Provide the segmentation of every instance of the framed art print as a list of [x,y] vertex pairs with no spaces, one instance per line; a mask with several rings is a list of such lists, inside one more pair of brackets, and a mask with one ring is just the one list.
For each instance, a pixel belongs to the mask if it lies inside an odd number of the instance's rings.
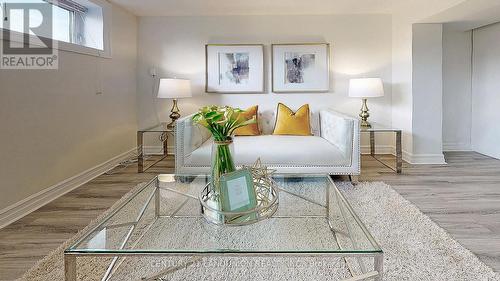
[[329,83],[330,47],[328,43],[304,43],[300,44],[272,44],[272,92],[325,92],[329,91]]
[[245,45],[241,44],[231,44],[227,45],[217,44],[206,44],[206,93],[259,93],[264,91],[264,59],[263,52],[264,46],[260,44]]
[[[222,211],[238,212],[251,210],[257,206],[257,199],[251,172],[247,169],[243,169],[222,175],[220,180],[221,184]],[[238,217],[227,217],[228,221],[241,220],[245,220],[247,216],[255,216],[255,213]]]

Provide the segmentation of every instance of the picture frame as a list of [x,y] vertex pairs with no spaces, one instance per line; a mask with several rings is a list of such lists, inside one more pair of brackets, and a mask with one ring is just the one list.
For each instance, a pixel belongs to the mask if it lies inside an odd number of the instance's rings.
[[206,75],[205,91],[208,93],[264,93],[264,44],[205,44],[206,62]]
[[289,43],[287,44],[272,44],[272,92],[279,93],[286,93],[327,92],[330,90],[330,43]]
[[[241,169],[236,171],[222,175],[220,179],[221,193],[221,208],[223,211],[234,212],[242,212],[250,210],[257,206],[257,199],[251,172],[247,169]],[[226,220],[231,221],[248,219],[247,216],[251,215],[255,216],[255,213],[238,217],[226,217]]]

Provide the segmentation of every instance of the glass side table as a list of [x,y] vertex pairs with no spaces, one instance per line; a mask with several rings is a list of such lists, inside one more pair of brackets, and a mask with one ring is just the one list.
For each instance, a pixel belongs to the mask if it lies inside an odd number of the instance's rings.
[[[385,126],[374,123],[372,123],[370,127],[360,127],[361,133],[370,133],[370,155],[376,160],[385,166],[391,169],[399,174],[402,172],[402,130],[394,128],[385,127]],[[395,168],[385,163],[379,159],[375,155],[375,133],[382,132],[395,133],[396,151],[396,166]]]
[[[168,155],[167,144],[169,135],[173,135],[174,131],[175,130],[167,128],[167,123],[162,123],[152,127],[137,131],[137,145],[138,173],[142,173],[155,165],[165,159]],[[144,148],[144,133],[161,133],[159,138],[163,145],[163,156],[150,165],[144,168],[144,155],[145,157]]]

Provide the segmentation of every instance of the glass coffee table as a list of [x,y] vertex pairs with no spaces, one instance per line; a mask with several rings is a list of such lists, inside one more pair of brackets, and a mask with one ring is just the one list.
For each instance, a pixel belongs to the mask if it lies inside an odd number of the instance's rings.
[[[280,259],[310,260],[325,260],[329,262],[315,264],[314,272],[320,266],[335,266],[332,270],[343,274],[339,279],[354,280],[383,280],[383,252],[334,182],[326,175],[309,175],[297,176],[273,175],[278,187],[279,208],[271,218],[247,226],[221,226],[208,223],[202,216],[198,197],[200,191],[210,182],[208,176],[162,174],[139,188],[92,229],[66,250],[64,254],[65,275],[66,281],[75,281],[77,277],[88,276],[85,272],[92,269],[92,274],[102,274],[102,280],[184,280],[184,274],[192,275],[207,272],[230,270],[231,263],[218,263],[219,267],[200,268],[200,264],[207,266],[206,261],[211,259],[266,260],[266,264],[254,263],[245,266],[245,270],[261,272],[266,265]],[[284,267],[275,266],[274,271]],[[97,271],[97,264],[103,268]],[[153,260],[145,263],[146,258]]]

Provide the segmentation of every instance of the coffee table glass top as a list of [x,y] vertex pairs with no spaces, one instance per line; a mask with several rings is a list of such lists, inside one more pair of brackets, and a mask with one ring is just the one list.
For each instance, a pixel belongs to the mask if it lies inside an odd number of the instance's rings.
[[251,253],[377,253],[382,251],[335,184],[327,175],[294,176],[275,175],[274,179],[279,187],[279,207],[273,217],[247,226],[219,226],[208,223],[200,214],[199,191],[210,181],[208,176],[177,176],[167,174],[159,176],[135,191],[136,192],[125,200],[98,225],[65,251],[69,253],[91,253],[95,254],[132,253],[184,254]]

